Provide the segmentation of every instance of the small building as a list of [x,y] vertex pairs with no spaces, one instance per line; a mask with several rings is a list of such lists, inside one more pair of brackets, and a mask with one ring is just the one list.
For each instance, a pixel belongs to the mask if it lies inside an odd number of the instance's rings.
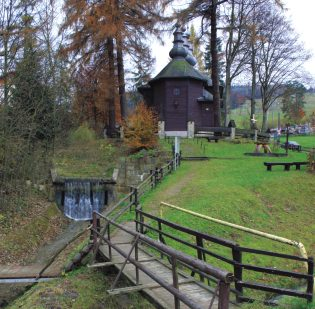
[[[174,34],[173,47],[169,53],[171,60],[162,71],[145,85],[138,88],[139,91],[143,96],[145,103],[150,107],[154,108],[159,117],[159,133],[160,137],[167,136],[172,136],[193,137],[196,128],[201,127],[211,127],[215,126],[214,119],[214,108],[212,90],[212,80],[194,68],[196,61],[192,54],[192,50],[191,45],[188,40],[190,36],[183,32],[177,24]],[[222,97],[223,87],[220,86],[220,92]]]

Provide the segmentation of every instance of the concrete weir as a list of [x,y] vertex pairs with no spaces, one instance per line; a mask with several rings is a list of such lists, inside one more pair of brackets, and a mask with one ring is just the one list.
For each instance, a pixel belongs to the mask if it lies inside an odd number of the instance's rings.
[[115,199],[115,192],[114,188],[116,181],[112,179],[96,178],[81,178],[63,177],[59,176],[55,170],[51,170],[51,174],[54,192],[54,198],[58,206],[68,218],[79,221],[91,220],[93,211],[101,211]]

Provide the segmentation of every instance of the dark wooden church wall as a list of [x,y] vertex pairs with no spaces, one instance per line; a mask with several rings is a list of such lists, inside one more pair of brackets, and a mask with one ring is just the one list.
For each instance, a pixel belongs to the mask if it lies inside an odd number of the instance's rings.
[[195,121],[195,125],[197,126],[201,126],[202,118],[202,110],[199,102],[197,102],[197,98],[201,97],[203,93],[203,85],[202,81],[194,80],[190,80],[189,83],[189,87],[188,108],[188,121]]
[[163,121],[165,118],[164,112],[163,103],[165,100],[165,80],[159,80],[161,81],[157,81],[154,85],[153,96],[153,105],[156,112],[159,117],[159,120]]
[[164,108],[165,114],[165,130],[170,131],[187,131],[187,115],[188,85],[188,81],[185,79],[174,79],[172,80],[166,80],[166,91],[165,110]]

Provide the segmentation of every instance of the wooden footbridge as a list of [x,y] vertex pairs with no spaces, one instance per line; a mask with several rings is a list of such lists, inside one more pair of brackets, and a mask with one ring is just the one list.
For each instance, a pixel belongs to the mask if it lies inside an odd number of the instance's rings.
[[[233,281],[233,276],[230,272],[216,268],[204,262],[176,250],[148,237],[137,231],[139,228],[139,222],[127,222],[122,225],[115,222],[98,213],[94,213],[94,227],[92,228],[94,239],[94,255],[98,254],[105,259],[105,262],[92,264],[90,267],[100,267],[115,266],[119,272],[108,293],[117,294],[139,291],[143,291],[160,308],[217,308],[221,309],[234,308],[230,301],[230,285]],[[189,269],[191,272],[200,274],[202,278],[207,277],[212,278],[216,283],[211,287],[192,277],[189,272],[184,272],[183,269]],[[118,280],[122,274],[134,285],[126,288],[115,288]],[[97,224],[99,218],[104,219],[104,226],[100,229]],[[153,254],[152,251],[159,251],[159,257]],[[110,233],[114,229],[114,233]]]

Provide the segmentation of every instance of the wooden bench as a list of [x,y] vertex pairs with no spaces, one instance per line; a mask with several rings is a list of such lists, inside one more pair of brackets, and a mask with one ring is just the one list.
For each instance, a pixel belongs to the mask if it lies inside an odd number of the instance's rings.
[[306,165],[309,163],[307,162],[264,162],[264,166],[268,167],[267,168],[267,171],[272,171],[272,166],[277,166],[275,165],[284,166],[284,171],[289,171],[291,166],[294,166],[295,164],[296,170],[300,170],[301,165]]

